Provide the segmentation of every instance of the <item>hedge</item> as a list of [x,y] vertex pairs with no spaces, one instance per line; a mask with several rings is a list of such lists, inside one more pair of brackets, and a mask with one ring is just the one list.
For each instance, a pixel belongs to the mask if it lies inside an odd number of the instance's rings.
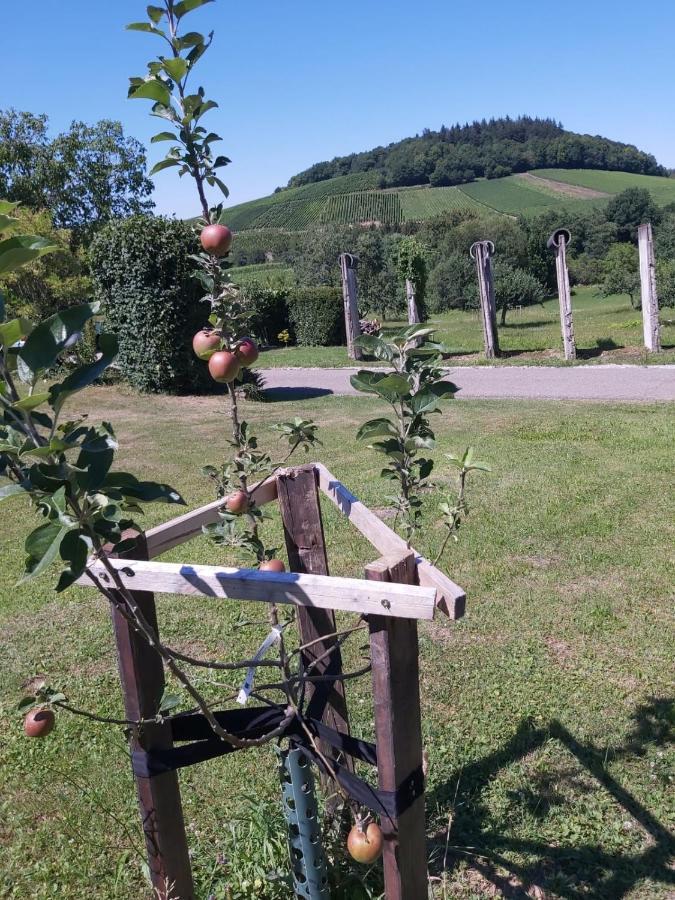
[[[243,286],[242,293],[246,306],[252,311],[251,330],[254,336],[263,344],[269,345],[278,344],[278,336],[281,331],[290,329],[288,307],[288,291],[284,289],[277,289],[268,287],[256,281]],[[236,269],[231,271],[236,281]]]
[[136,389],[146,392],[191,392],[204,389],[208,384],[207,367],[196,359],[191,349],[191,337],[208,319],[208,305],[199,302],[203,292],[191,275],[195,265],[188,255],[197,251],[196,239],[190,226],[184,222],[160,217],[137,216],[111,222],[97,235],[90,249],[90,263],[96,298],[103,301],[107,327],[118,336],[120,348],[118,362],[123,375]]
[[345,344],[345,330],[342,293],[339,288],[325,287],[300,287],[291,292],[288,299],[289,318],[298,344],[305,345],[331,346]]

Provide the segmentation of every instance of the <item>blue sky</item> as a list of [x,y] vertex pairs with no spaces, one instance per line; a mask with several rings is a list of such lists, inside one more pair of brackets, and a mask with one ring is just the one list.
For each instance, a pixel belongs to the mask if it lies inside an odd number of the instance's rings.
[[[199,81],[221,106],[209,114],[208,124],[225,138],[222,151],[234,161],[224,172],[233,204],[266,194],[315,161],[387,143],[439,124],[507,114],[551,115],[568,128],[633,143],[655,154],[661,163],[675,167],[675,54],[671,40],[675,30],[675,5],[668,0],[642,4],[610,0],[547,2],[528,0],[416,0],[344,0],[340,1],[217,0],[190,15],[190,28],[216,31],[213,47],[202,61]],[[72,119],[120,118],[127,132],[147,144],[159,125],[144,101],[126,101],[127,77],[144,73],[146,60],[159,50],[159,38],[124,31],[125,22],[144,19],[145,4],[136,0],[34,0],[22,3],[0,0],[3,69],[0,106],[48,113],[53,132],[67,127]],[[186,216],[197,212],[190,184],[169,171],[155,177],[157,212]],[[151,163],[161,157],[158,146],[150,149]]]

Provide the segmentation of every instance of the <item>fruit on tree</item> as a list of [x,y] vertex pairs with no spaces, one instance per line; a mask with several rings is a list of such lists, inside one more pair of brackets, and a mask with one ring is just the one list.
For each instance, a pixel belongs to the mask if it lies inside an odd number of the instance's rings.
[[204,328],[195,334],[192,343],[193,350],[199,359],[208,360],[220,347],[221,339],[221,335],[214,330]]
[[208,366],[211,376],[216,382],[223,383],[229,383],[235,380],[241,368],[240,363],[237,357],[233,352],[225,350],[220,350],[211,355],[208,362]]
[[347,840],[347,847],[350,854],[355,861],[365,864],[371,864],[378,859],[382,851],[383,843],[383,836],[380,826],[374,822],[370,822],[367,826],[362,822],[358,822],[352,827]]
[[24,718],[24,730],[26,735],[30,737],[40,738],[48,735],[55,727],[56,721],[54,712],[50,709],[38,708],[30,711]]
[[242,367],[249,367],[255,364],[259,356],[259,351],[255,342],[251,338],[247,337],[240,341],[235,351]]
[[281,560],[272,558],[274,559],[265,560],[259,564],[259,571],[284,572],[285,570],[285,565]]
[[226,226],[219,224],[211,224],[203,228],[200,234],[200,241],[202,246],[205,251],[220,258],[229,252],[233,239],[233,235],[230,229]]
[[246,512],[249,507],[249,499],[247,493],[242,490],[238,490],[226,498],[225,505],[227,511],[235,515],[240,515]]

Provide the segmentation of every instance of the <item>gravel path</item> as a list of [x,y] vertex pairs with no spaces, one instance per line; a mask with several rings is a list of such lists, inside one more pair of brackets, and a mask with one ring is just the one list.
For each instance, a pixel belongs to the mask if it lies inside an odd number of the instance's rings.
[[[607,365],[572,367],[554,367],[524,366],[494,367],[489,366],[448,368],[448,379],[455,382],[460,389],[459,398],[567,399],[578,400],[633,402],[675,401],[675,366],[655,366]],[[274,395],[291,397],[316,396],[326,393],[348,395],[357,393],[350,385],[350,375],[357,370],[349,368],[286,368],[264,370],[265,385]]]

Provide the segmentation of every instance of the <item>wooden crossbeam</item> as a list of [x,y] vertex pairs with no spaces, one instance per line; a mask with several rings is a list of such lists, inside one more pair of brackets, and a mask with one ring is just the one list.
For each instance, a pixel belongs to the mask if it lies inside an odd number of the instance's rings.
[[[111,565],[117,570],[124,586],[131,590],[212,597],[332,609],[362,614],[377,614],[381,616],[420,619],[433,619],[437,589],[427,586],[423,587],[395,584],[381,584],[360,579],[293,573],[280,573],[247,569],[126,559],[109,561]],[[102,562],[92,562],[89,570],[107,586],[111,588],[111,577]],[[91,581],[85,573],[77,583],[91,587]]]
[[[322,463],[314,463],[319,475],[319,486],[322,491],[381,554],[405,554],[408,549],[405,541],[391,529],[332,475]],[[420,585],[436,588],[438,608],[452,619],[459,619],[465,614],[466,596],[464,590],[452,581],[413,548],[415,559],[418,581]]]
[[[145,533],[149,559],[153,559],[172,548],[197,536],[202,533],[202,527],[218,521],[218,513],[224,502],[224,497],[198,508],[150,529]],[[277,490],[276,479],[272,478],[259,483],[252,488],[251,495],[257,505],[261,506],[277,499]]]

